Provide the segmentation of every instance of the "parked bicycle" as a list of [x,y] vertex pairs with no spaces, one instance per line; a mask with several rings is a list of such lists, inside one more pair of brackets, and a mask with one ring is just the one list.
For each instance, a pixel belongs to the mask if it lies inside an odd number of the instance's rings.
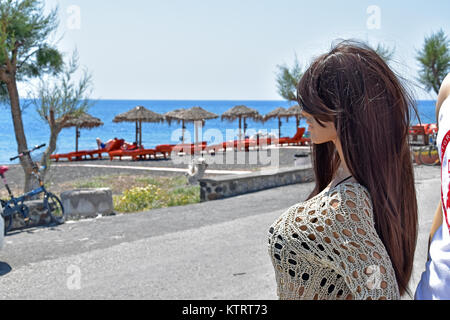
[[[438,149],[436,139],[437,141],[437,132],[433,132],[433,133],[429,135],[429,144],[421,148],[420,148],[418,156],[420,161],[423,165],[430,166],[436,166],[440,165],[440,162]],[[430,159],[436,158],[437,155],[437,159],[434,161],[430,161]]]
[[2,215],[4,219],[4,230],[5,234],[11,230],[13,220],[15,215],[21,215],[23,218],[26,225],[28,225],[30,220],[29,208],[25,203],[25,201],[31,198],[43,194],[43,206],[50,217],[50,224],[62,224],[65,220],[64,209],[61,201],[57,196],[47,191],[42,180],[39,166],[31,157],[31,153],[46,146],[44,144],[31,149],[33,150],[26,151],[10,159],[11,162],[19,158],[28,157],[28,159],[32,164],[32,175],[37,178],[40,187],[25,194],[19,197],[14,196],[8,184],[4,175],[9,169],[7,166],[0,166],[0,176],[3,180],[10,198],[8,201],[0,200],[3,210]]

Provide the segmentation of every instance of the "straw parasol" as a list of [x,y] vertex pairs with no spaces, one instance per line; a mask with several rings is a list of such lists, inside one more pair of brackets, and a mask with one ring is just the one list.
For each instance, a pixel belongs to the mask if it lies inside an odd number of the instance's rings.
[[272,111],[265,116],[264,117],[264,122],[265,122],[272,119],[278,118],[279,136],[280,139],[281,137],[281,118],[286,118],[287,122],[290,116],[291,117],[292,116],[290,112],[284,108],[282,107],[280,107]]
[[242,105],[238,105],[228,110],[224,113],[222,114],[221,118],[222,122],[223,120],[227,120],[231,122],[237,120],[235,119],[239,119],[239,138],[241,141],[242,137],[241,131],[242,123],[242,119],[244,119],[244,135],[245,137],[246,126],[247,128],[246,121],[247,118],[251,118],[255,120],[262,120],[262,117],[257,110],[249,108],[249,107]]
[[170,127],[172,121],[176,121],[178,123],[182,122],[182,142],[184,145],[184,135],[186,127],[185,125],[185,121],[184,119],[180,119],[179,116],[182,111],[185,111],[185,109],[175,109],[177,110],[170,111],[164,114],[165,119],[168,123]]
[[300,120],[302,116],[301,111],[302,113],[302,108],[298,105],[294,105],[288,109],[288,111],[291,115],[292,116],[296,117],[296,127],[298,128],[300,125]]
[[63,126],[63,128],[67,128],[74,127],[76,128],[76,152],[78,152],[78,140],[80,136],[80,129],[91,129],[96,127],[103,126],[104,124],[100,119],[92,116],[84,112],[76,116],[71,117],[67,120]]
[[147,109],[142,106],[138,106],[133,109],[127,112],[117,115],[112,121],[116,123],[125,122],[135,122],[136,126],[136,141],[141,148],[142,144],[142,122],[154,122],[156,123],[164,121],[164,116]]
[[203,121],[206,120],[215,119],[219,117],[218,115],[208,111],[198,106],[196,106],[189,109],[181,111],[179,114],[179,119],[185,120],[187,122]]
[[219,117],[218,115],[210,112],[198,106],[196,106],[189,109],[178,109],[170,114],[166,113],[165,117],[167,121],[175,120],[176,121],[183,121],[183,127],[185,122],[194,122],[195,126],[195,140],[196,146],[198,143],[198,127],[204,125],[205,120],[215,119]]

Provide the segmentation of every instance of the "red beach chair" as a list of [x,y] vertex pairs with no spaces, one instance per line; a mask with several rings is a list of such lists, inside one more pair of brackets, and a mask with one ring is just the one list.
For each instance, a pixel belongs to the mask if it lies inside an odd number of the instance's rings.
[[93,156],[94,155],[98,155],[98,158],[102,159],[102,154],[104,153],[108,153],[112,151],[118,150],[122,147],[125,142],[125,140],[123,139],[114,139],[106,144],[105,148],[96,150],[87,151],[89,155]]
[[76,161],[87,160],[87,158],[89,155],[92,160],[93,158],[93,156],[89,154],[89,151],[79,151],[77,152],[73,152],[65,154],[59,154],[51,155],[50,158],[51,159],[56,161],[57,163],[61,158],[65,158],[69,161]]
[[172,151],[175,146],[176,145],[172,145],[169,144],[165,145],[159,145],[155,147],[156,154],[162,154],[166,160],[170,155],[171,155]]
[[[172,152],[176,152],[176,154],[180,154],[178,153],[182,152],[189,155],[192,154],[194,154],[196,146],[194,145],[196,144],[176,144],[178,145],[173,145]],[[203,151],[207,149],[207,142],[205,141],[204,140],[201,144],[197,145],[198,150]]]
[[152,156],[156,157],[156,150],[154,149],[150,149],[138,148],[140,149],[132,150],[115,150],[108,153],[111,161],[118,156],[119,160],[122,160],[122,157],[131,157],[133,161],[140,160],[144,160],[148,158],[151,159],[151,155]]
[[94,155],[98,155],[98,158],[102,159],[102,153],[107,153],[114,150],[120,149],[124,142],[124,139],[115,139],[107,144],[107,145],[104,149],[90,150],[74,152],[63,154],[55,154],[50,156],[50,159],[55,160],[57,163],[61,159],[65,158],[69,161],[74,161],[87,160],[88,156],[91,159],[95,159]]
[[311,141],[309,138],[303,138],[303,136],[306,130],[306,128],[302,127],[301,128],[297,128],[297,131],[293,138],[287,137],[283,137],[278,139],[278,144],[283,145],[283,144],[294,145],[305,145]]

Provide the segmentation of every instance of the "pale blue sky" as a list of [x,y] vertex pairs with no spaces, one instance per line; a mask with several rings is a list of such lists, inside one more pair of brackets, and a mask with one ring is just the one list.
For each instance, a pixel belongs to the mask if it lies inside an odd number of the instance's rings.
[[[374,45],[380,42],[397,49],[392,67],[412,81],[417,73],[416,51],[421,47],[424,37],[441,28],[450,36],[450,0],[418,1],[367,1],[363,0],[323,1],[279,0],[182,0],[108,0],[46,0],[48,8],[59,5],[60,23],[58,34],[63,37],[57,46],[67,54],[77,47],[81,64],[91,71],[94,81],[94,98],[107,99],[227,100],[281,100],[276,88],[275,73],[279,64],[292,64],[296,53],[301,63],[307,65],[316,56],[328,50],[336,38],[355,38],[367,40]],[[380,29],[368,29],[367,23],[373,16],[367,13],[367,7],[376,5],[380,10]],[[422,99],[434,99],[433,95],[418,91],[418,97]]]

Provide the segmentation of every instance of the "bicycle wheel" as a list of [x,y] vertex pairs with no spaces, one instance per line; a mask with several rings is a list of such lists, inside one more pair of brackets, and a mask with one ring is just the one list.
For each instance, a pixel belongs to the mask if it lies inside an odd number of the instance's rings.
[[44,204],[48,211],[49,216],[50,215],[52,222],[59,224],[63,224],[65,221],[64,209],[62,203],[59,198],[55,195],[51,193],[47,193],[44,198]]
[[426,147],[422,147],[419,151],[419,155],[418,156],[421,163],[422,164],[426,166],[433,166],[439,164],[440,162],[439,160],[433,161],[431,160],[435,155],[438,151],[436,147],[434,146],[424,146]]

